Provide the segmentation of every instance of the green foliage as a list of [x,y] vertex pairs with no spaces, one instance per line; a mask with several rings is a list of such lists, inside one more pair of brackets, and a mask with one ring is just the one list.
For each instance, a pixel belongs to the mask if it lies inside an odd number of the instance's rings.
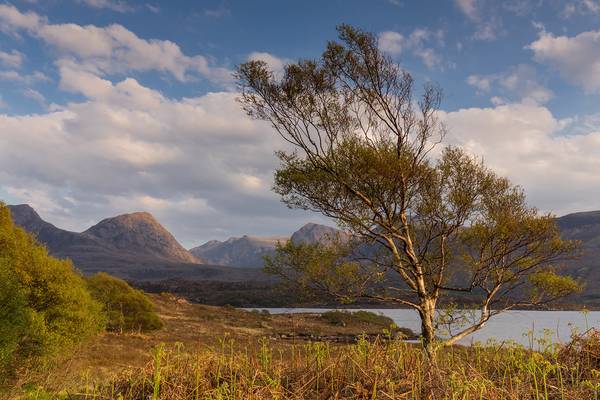
[[392,319],[381,314],[362,310],[353,312],[335,310],[333,311],[329,311],[321,314],[321,318],[334,325],[344,326],[362,324],[376,325],[385,328],[395,327],[396,325]]
[[547,296],[551,299],[555,298],[559,298],[572,293],[579,292],[582,290],[581,285],[570,276],[557,275],[555,271],[547,269],[548,270],[539,270],[529,276],[529,280],[532,285],[532,296],[535,302],[540,302],[543,296]]
[[[530,283],[529,275],[572,258],[578,242],[562,241],[552,215],[542,215],[528,204],[522,189],[496,174],[478,159],[461,149],[445,146],[439,151],[433,151],[447,133],[438,113],[441,99],[441,89],[426,84],[417,102],[413,77],[378,48],[377,35],[346,25],[338,26],[339,41],[329,41],[320,58],[287,65],[282,75],[275,75],[263,61],[249,61],[239,66],[237,75],[242,92],[240,101],[249,116],[269,122],[291,147],[276,153],[281,163],[275,174],[274,189],[289,207],[314,211],[334,220],[360,247],[369,246],[378,250],[360,255],[360,264],[347,257],[335,258],[337,250],[324,247],[281,246],[267,270],[298,282],[303,289],[322,290],[345,301],[355,298],[390,301],[415,308],[421,317],[424,343],[432,356],[436,337],[434,321],[439,302],[466,295],[478,303],[481,317],[444,342],[451,344],[482,327],[493,314],[492,309],[531,305],[530,300],[523,300],[519,289]],[[539,291],[549,289],[553,292],[538,298],[545,301],[566,295],[577,288],[568,279],[541,275],[532,278]],[[367,264],[372,264],[371,270],[363,273]],[[382,285],[382,277],[391,277]]]
[[18,347],[20,338],[24,335],[28,328],[29,316],[26,305],[27,306],[23,291],[14,272],[9,269],[9,265],[6,260],[1,260],[0,265],[0,371],[5,369],[11,362]]
[[148,331],[162,328],[162,322],[154,310],[154,306],[148,297],[142,291],[132,288],[127,282],[104,273],[99,273],[88,279],[88,287],[93,297],[103,305],[103,310],[107,318],[107,329],[115,331]]
[[352,247],[350,243],[333,239],[323,243],[308,244],[304,243],[295,243],[290,240],[282,245],[278,243],[274,255],[265,257],[265,272],[283,277],[285,282],[292,288],[299,291],[300,295],[305,297],[318,296],[331,296],[347,303],[351,302],[357,293],[362,292],[366,284],[372,283],[375,278],[370,272],[369,266],[351,260]]
[[13,224],[8,208],[0,203],[0,366],[6,371],[17,363],[27,360],[40,359],[55,355],[85,339],[102,329],[104,322],[100,305],[90,297],[84,279],[74,270],[70,261],[57,259],[49,256],[46,249],[38,244],[32,236]]

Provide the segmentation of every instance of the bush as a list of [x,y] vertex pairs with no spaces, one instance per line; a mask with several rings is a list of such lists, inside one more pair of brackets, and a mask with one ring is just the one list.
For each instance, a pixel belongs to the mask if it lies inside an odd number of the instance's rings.
[[392,319],[383,315],[361,310],[353,312],[333,310],[335,311],[329,311],[321,314],[321,318],[331,324],[341,326],[367,324],[380,326],[384,328],[388,328],[396,326]]
[[139,290],[132,288],[127,282],[104,273],[98,273],[88,279],[88,287],[93,297],[103,305],[103,311],[107,318],[107,329],[114,331],[148,331],[159,329],[163,326],[162,322],[154,310],[154,306],[146,294]]
[[1,371],[7,371],[21,361],[53,356],[101,330],[104,325],[104,319],[101,312],[101,305],[92,299],[82,276],[75,271],[70,261],[57,259],[50,256],[45,248],[37,243],[31,235],[14,225],[7,207],[0,203],[0,365]]

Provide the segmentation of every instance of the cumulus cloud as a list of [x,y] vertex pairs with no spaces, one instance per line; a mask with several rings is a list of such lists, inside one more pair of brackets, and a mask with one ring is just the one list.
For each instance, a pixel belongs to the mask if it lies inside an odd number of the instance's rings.
[[[177,44],[163,40],[141,38],[121,25],[103,27],[48,23],[46,18],[34,13],[24,13],[12,6],[0,5],[0,29],[15,34],[27,34],[42,41],[54,49],[59,88],[84,98],[64,105],[52,105],[44,112],[21,115],[0,114],[0,176],[2,191],[37,208],[44,218],[68,229],[81,230],[107,216],[138,210],[151,211],[188,246],[210,239],[245,234],[288,234],[315,215],[287,210],[271,190],[272,172],[277,164],[273,151],[285,145],[267,124],[247,118],[235,101],[236,93],[222,91],[189,98],[171,98],[127,76],[133,71],[160,71],[182,81],[201,76],[216,81],[228,79],[229,70],[214,66],[204,55],[186,55]],[[600,118],[558,120],[543,104],[553,94],[540,82],[532,66],[517,66],[503,73],[487,76],[474,75],[467,81],[483,93],[501,92],[493,100],[494,107],[464,109],[441,114],[450,129],[448,141],[484,158],[490,166],[525,187],[533,205],[558,213],[596,208],[594,201],[599,195]],[[418,29],[405,36],[397,32],[383,32],[379,37],[379,47],[395,56],[409,51],[432,68],[444,64],[436,58],[434,45],[443,46],[443,33]],[[0,71],[0,78],[29,83],[48,78],[43,75],[27,74],[4,62],[8,70]],[[255,52],[248,59],[263,59],[274,71],[281,71],[288,60],[267,53]],[[42,93],[28,88],[21,93],[41,104],[46,102]],[[542,46],[535,50],[546,56],[537,61],[548,62],[551,53],[541,51]]]
[[598,205],[596,200],[600,195],[600,176],[597,172],[600,168],[600,124],[589,126],[584,130],[565,135],[566,131],[572,130],[573,121],[558,120],[546,107],[534,104],[513,103],[487,108],[471,108],[443,114],[443,118],[450,129],[448,139],[452,144],[461,146],[474,155],[482,157],[487,164],[500,174],[507,176],[526,190],[530,203],[545,211],[553,212],[560,215],[568,212],[597,209]]
[[[542,104],[548,102],[553,96],[553,92],[542,84],[539,81],[536,71],[531,65],[521,64],[511,68],[504,73],[487,75],[470,75],[467,79],[467,83],[477,89],[478,93],[482,94],[486,94],[494,91],[498,91],[503,94],[514,98],[522,102],[530,102]],[[499,97],[495,96],[496,100]]]
[[21,13],[15,6],[4,4],[0,4],[0,21],[3,21],[0,25],[2,31],[7,32],[16,33],[16,30],[25,30],[31,32],[35,32],[46,22],[45,18],[41,17],[36,13],[32,12]]
[[484,5],[482,0],[454,0],[455,4],[460,11],[476,26],[476,30],[472,37],[476,40],[489,41],[496,39],[498,35],[498,31],[501,29],[502,25],[500,18],[496,15],[497,11],[487,10],[483,10]]
[[16,68],[20,67],[24,59],[24,55],[20,52],[16,50],[12,50],[11,52],[6,52],[0,51],[0,63],[8,67]]
[[282,76],[286,65],[291,63],[292,60],[285,58],[281,58],[266,52],[252,52],[247,59],[250,60],[262,61],[266,63],[268,68],[277,76]]
[[49,79],[46,75],[41,72],[37,71],[30,74],[24,73],[18,71],[12,70],[0,70],[0,80],[4,80],[18,83],[27,85],[31,85],[37,82],[44,81],[48,81]]
[[215,82],[224,84],[231,80],[231,72],[226,68],[213,66],[207,57],[203,55],[188,56],[184,54],[176,43],[166,40],[152,39],[148,40],[141,38],[121,25],[115,24],[104,27],[89,25],[83,26],[71,23],[61,24],[51,24],[43,17],[31,12],[23,13],[13,6],[0,4],[0,23],[5,29],[16,33],[24,31],[42,40],[57,50],[63,58],[75,62],[81,69],[91,71],[98,74],[108,74],[155,70],[170,74],[179,81],[185,81],[195,74]]
[[395,57],[399,56],[404,52],[410,52],[417,57],[430,69],[438,67],[443,67],[443,60],[440,54],[431,47],[430,43],[433,41],[439,45],[443,46],[444,32],[440,31],[433,32],[427,29],[417,28],[410,35],[406,36],[398,32],[392,31],[387,31],[381,32],[378,36],[378,47],[383,51]]
[[277,162],[272,151],[284,146],[267,125],[246,117],[235,100],[236,94],[224,92],[210,93],[196,98],[170,99],[130,78],[115,83],[105,80],[93,81],[93,75],[74,79],[71,85],[86,96],[87,100],[70,104],[50,112],[20,116],[0,115],[0,131],[5,133],[0,144],[0,176],[4,189],[13,196],[38,208],[43,216],[60,225],[75,230],[84,229],[87,224],[116,213],[147,210],[157,214],[176,235],[189,245],[216,237],[262,232],[270,223],[275,234],[291,232],[308,219],[305,214],[291,212],[281,205],[277,196],[270,191],[273,170]]
[[528,48],[533,51],[535,60],[541,63],[549,65],[557,69],[564,79],[582,88],[589,93],[600,91],[600,31],[592,31],[584,32],[572,37],[566,36],[556,36],[545,31],[541,31],[537,40],[531,43]]

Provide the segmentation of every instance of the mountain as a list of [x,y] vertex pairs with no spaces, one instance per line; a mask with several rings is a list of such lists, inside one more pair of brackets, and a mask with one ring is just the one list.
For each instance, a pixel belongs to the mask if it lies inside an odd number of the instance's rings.
[[308,223],[292,234],[291,237],[275,237],[267,238],[251,236],[244,236],[240,238],[233,237],[225,241],[218,241],[212,240],[200,246],[190,249],[192,254],[205,260],[209,263],[218,265],[244,267],[245,268],[258,268],[264,266],[264,257],[273,254],[277,243],[283,244],[289,239],[296,243],[313,243],[325,240],[330,237],[339,233],[340,231],[334,228],[323,225]]
[[292,234],[291,238],[292,242],[297,243],[303,243],[312,244],[330,239],[335,237],[341,233],[341,231],[337,229],[328,226],[312,223],[308,223]]
[[187,252],[164,227],[157,222],[151,214],[145,213],[128,214],[106,219],[85,231],[80,233],[61,229],[43,220],[35,210],[27,204],[8,206],[15,223],[36,236],[39,242],[45,245],[50,253],[58,258],[70,258],[76,267],[86,274],[91,274],[102,271],[133,281],[146,280],[156,280],[176,278],[231,280],[254,278],[246,272],[201,264],[201,260]]
[[[264,256],[272,254],[278,242],[284,243],[288,237],[265,238],[250,236],[229,239],[225,241],[211,241],[187,251],[176,240],[150,213],[133,213],[106,219],[81,233],[61,229],[42,219],[33,208],[27,205],[9,206],[15,223],[35,235],[40,242],[45,244],[51,254],[60,258],[71,258],[76,267],[86,274],[104,271],[131,281],[170,282],[174,285],[181,285],[185,282],[205,282],[207,287],[220,287],[214,282],[240,282],[251,286],[262,287],[273,279],[260,271]],[[583,253],[579,259],[567,263],[564,272],[587,284],[585,292],[576,299],[584,304],[600,305],[600,291],[597,284],[600,280],[600,210],[570,214],[556,219],[563,239],[581,240]],[[333,235],[339,234],[339,230],[327,226],[309,223],[293,233],[289,239],[297,243],[313,243],[325,240]]]
[[561,236],[565,239],[581,241],[582,256],[576,260],[568,262],[565,272],[566,272],[583,282],[586,287],[582,295],[583,303],[600,304],[600,291],[597,284],[600,283],[600,211],[592,211],[590,212],[582,212],[570,214],[557,219],[557,224],[561,232]]
[[178,243],[171,233],[166,230],[149,212],[138,212],[105,219],[82,233],[98,239],[117,249],[171,261],[189,263],[200,263],[201,261],[190,253]]
[[190,250],[193,255],[201,258],[212,264],[228,266],[234,266],[248,268],[259,268],[263,266],[264,262],[263,257],[274,253],[277,243],[284,243],[290,238],[284,237],[267,238],[248,236],[244,236],[240,238],[234,237],[222,242],[213,240]]
[[94,237],[85,234],[68,231],[59,228],[43,220],[35,210],[25,203],[20,205],[9,206],[13,220],[18,225],[22,227],[27,231],[35,235],[37,239],[47,247],[51,254],[60,258],[64,258],[83,253],[89,253],[104,252],[112,250],[111,246]]

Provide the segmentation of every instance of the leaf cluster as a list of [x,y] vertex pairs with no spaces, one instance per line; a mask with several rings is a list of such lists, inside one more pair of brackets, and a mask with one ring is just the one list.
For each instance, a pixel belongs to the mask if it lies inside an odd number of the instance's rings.
[[34,237],[14,225],[7,207],[0,203],[0,369],[6,371],[22,362],[44,359],[64,351],[101,330],[105,322],[101,309],[101,305],[92,298],[82,276],[74,270],[70,261],[57,259],[50,256],[45,248],[37,243]]

